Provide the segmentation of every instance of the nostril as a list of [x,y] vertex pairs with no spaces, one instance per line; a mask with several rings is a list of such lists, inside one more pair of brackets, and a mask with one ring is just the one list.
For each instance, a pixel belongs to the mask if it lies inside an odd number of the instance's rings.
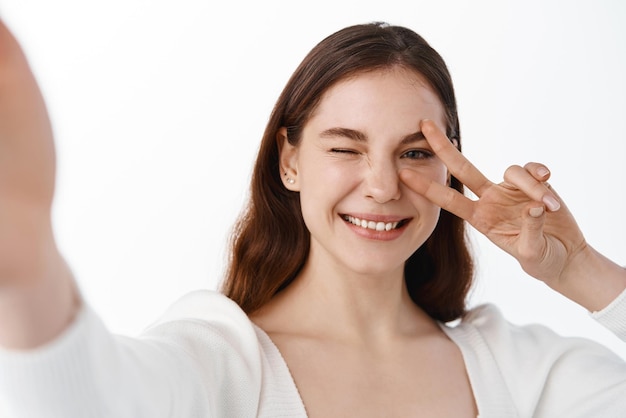
[[383,203],[390,200],[397,200],[400,195],[399,177],[396,172],[395,175],[383,175],[373,176],[369,179],[367,189],[368,187],[367,194],[379,203]]

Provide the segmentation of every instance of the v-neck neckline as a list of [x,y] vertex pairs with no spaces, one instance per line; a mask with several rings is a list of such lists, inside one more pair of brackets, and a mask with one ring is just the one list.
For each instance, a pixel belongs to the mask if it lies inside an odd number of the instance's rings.
[[[306,418],[307,416],[306,408],[301,395],[285,359],[277,346],[273,341],[267,332],[253,322],[252,323],[258,338],[262,350],[265,355],[271,369],[264,373],[263,384],[275,384],[266,379],[265,373],[269,373],[280,382],[281,394],[291,400],[298,400],[299,406],[295,412],[298,415],[289,415],[295,418],[301,417]],[[261,413],[264,405],[260,405]],[[274,398],[271,402],[277,402]],[[293,404],[293,402],[288,403]]]
[[443,331],[458,348],[461,352],[478,412],[478,418],[518,418],[518,414],[511,396],[504,379],[488,345],[476,327],[469,323],[462,321],[454,326],[438,323]]
[[[518,415],[500,372],[486,343],[478,331],[470,324],[460,324],[454,327],[439,323],[442,330],[461,351],[474,398],[479,414],[476,418],[517,418]],[[272,372],[276,377],[288,380],[287,386],[282,388],[288,397],[298,399],[301,406],[298,416],[307,417],[306,408],[289,367],[282,354],[267,332],[257,325],[253,323],[257,336],[270,365],[275,368]]]

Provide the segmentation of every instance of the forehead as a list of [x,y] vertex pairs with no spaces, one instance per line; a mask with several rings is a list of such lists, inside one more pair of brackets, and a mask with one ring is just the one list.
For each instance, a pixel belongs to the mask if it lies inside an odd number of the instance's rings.
[[385,125],[388,130],[391,123],[401,129],[416,129],[421,119],[433,119],[445,130],[445,111],[438,96],[423,76],[417,72],[400,67],[391,68],[361,73],[337,82],[324,93],[319,104],[311,116],[308,124],[318,124],[344,126],[359,129],[371,128],[376,129],[378,125]]

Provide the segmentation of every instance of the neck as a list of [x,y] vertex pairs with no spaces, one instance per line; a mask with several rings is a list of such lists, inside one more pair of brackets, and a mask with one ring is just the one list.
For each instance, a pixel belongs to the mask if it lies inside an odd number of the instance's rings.
[[[259,313],[261,317],[273,311],[281,314],[272,316],[279,319],[277,324],[274,320],[266,327],[273,328],[273,324],[282,332],[320,336],[357,343],[361,342],[386,341],[393,338],[416,334],[426,329],[431,330],[435,322],[413,303],[406,288],[404,277],[403,268],[378,274],[362,274],[321,267],[326,264],[308,262],[293,283],[279,294]],[[266,324],[260,324],[264,329]]]

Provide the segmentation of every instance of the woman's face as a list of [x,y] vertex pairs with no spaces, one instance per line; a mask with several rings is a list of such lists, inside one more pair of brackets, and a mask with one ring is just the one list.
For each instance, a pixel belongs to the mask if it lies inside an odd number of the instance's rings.
[[435,228],[439,215],[439,208],[413,192],[400,181],[398,174],[401,169],[408,168],[440,183],[446,183],[448,174],[446,167],[433,153],[420,131],[420,120],[431,119],[445,132],[444,110],[437,96],[420,74],[400,68],[364,73],[340,82],[325,92],[318,107],[304,127],[299,145],[293,147],[285,141],[281,150],[281,166],[295,182],[285,184],[290,190],[299,191],[303,217],[311,236],[311,247],[308,263],[335,270],[365,274],[386,274],[403,271],[404,262],[429,236]]

